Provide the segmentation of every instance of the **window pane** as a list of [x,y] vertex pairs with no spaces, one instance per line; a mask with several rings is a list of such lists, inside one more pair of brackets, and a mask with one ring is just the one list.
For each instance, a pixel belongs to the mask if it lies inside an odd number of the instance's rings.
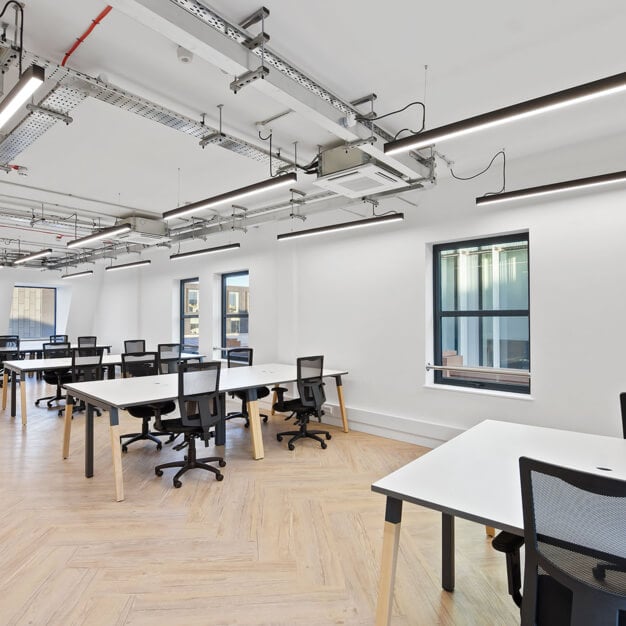
[[199,314],[199,286],[198,282],[191,282],[185,281],[183,284],[183,315],[194,314]]
[[199,317],[188,317],[183,319],[183,337],[181,343],[195,346],[197,347],[199,343]]
[[443,311],[528,309],[528,241],[517,241],[476,246],[456,247],[441,250],[439,262],[441,307]]
[[[529,341],[529,323],[528,316],[494,317],[459,316],[461,317],[443,317],[442,322],[441,343],[442,365],[457,365],[467,367],[484,367],[528,370],[530,366]],[[502,374],[473,373],[451,370],[443,373],[443,378],[479,382],[496,382],[524,386],[528,385],[527,378]]]
[[20,287],[14,287],[9,324],[9,334],[17,334],[22,339],[44,339],[48,340],[50,335],[56,334],[55,318],[56,296],[56,289],[52,288]]
[[232,314],[247,313],[249,310],[249,276],[246,272],[245,274],[231,275],[225,276],[226,301],[225,303],[226,307],[225,314]]
[[226,346],[227,348],[236,347],[248,347],[248,316],[243,317],[227,317],[225,321],[226,329],[225,327]]

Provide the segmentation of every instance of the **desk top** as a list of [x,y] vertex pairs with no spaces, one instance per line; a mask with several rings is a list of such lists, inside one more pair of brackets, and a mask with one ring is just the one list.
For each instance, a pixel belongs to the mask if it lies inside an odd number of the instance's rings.
[[598,467],[611,468],[610,476],[626,480],[626,439],[509,423],[487,420],[451,440],[376,482],[372,486],[373,491],[518,534],[523,534],[523,521],[519,467],[519,457],[524,456],[601,475],[607,475]]
[[[3,365],[4,368],[18,373],[36,371],[71,368],[72,362],[72,358],[53,358],[49,359],[30,359],[5,361]],[[102,363],[103,366],[118,365],[122,362],[121,354],[103,354]],[[184,360],[191,359],[198,359],[203,358],[203,355],[188,353],[182,353],[179,358]]]
[[[167,400],[176,399],[178,394],[178,374],[173,374],[162,375],[67,384],[63,386],[71,394],[95,403],[100,406],[110,406],[119,408]],[[297,369],[295,365],[275,364],[262,364],[260,365],[235,367],[222,369],[220,373],[219,391],[227,392],[296,381],[297,377]],[[324,369],[324,376],[339,376],[348,373],[342,370]]]

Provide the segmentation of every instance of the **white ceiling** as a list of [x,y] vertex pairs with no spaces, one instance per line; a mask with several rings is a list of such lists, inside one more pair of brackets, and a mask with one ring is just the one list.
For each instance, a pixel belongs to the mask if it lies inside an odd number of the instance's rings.
[[[373,0],[317,0],[307,3],[290,0],[266,0],[271,16],[265,21],[271,48],[346,101],[376,92],[376,113],[383,114],[418,99],[427,101],[427,129],[624,71],[626,4],[623,0],[528,0],[524,3],[496,0],[425,2],[398,0],[383,3]],[[196,139],[89,98],[72,112],[72,125],[59,124],[22,153],[15,162],[29,168],[28,178],[0,174],[0,192],[80,208],[87,204],[40,189],[68,193],[159,215],[169,209],[269,177],[268,167],[214,146],[201,150]],[[207,114],[207,124],[216,125],[218,104],[224,104],[224,130],[258,142],[255,122],[281,112],[286,108],[250,86],[235,95],[228,89],[231,78],[197,57],[187,66],[177,61],[175,44],[114,9],[70,58],[67,66],[93,76],[104,76],[109,82],[194,118]],[[456,170],[465,175],[483,167],[497,150],[505,146],[510,158],[586,143],[602,136],[626,137],[626,95],[606,98],[436,146],[455,162]],[[97,0],[27,0],[25,4],[25,49],[57,62],[107,3]],[[337,139],[294,113],[273,123],[274,142],[290,155],[297,140],[300,162],[308,161],[317,152],[317,145],[328,145]],[[207,0],[207,4],[235,23],[261,6],[253,0]],[[405,127],[417,127],[417,107],[379,123],[392,134]],[[89,206],[112,216],[129,212],[109,205]],[[605,169],[587,175],[626,168],[626,153],[623,163],[607,163]]]

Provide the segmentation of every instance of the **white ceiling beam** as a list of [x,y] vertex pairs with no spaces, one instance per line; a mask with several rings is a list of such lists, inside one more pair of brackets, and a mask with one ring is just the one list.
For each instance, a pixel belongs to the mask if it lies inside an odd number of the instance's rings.
[[[158,33],[234,77],[258,68],[260,64],[260,58],[237,42],[205,23],[195,16],[169,0],[110,0],[110,4],[116,9]],[[358,142],[371,136],[371,131],[360,123],[347,129],[339,120],[345,116],[336,108],[287,76],[272,68],[266,78],[254,81],[246,88],[255,88],[346,142]],[[365,143],[358,147],[380,162],[386,164],[411,180],[428,179],[431,173],[428,167],[405,155],[392,157],[383,153],[384,140],[379,139],[375,144]]]

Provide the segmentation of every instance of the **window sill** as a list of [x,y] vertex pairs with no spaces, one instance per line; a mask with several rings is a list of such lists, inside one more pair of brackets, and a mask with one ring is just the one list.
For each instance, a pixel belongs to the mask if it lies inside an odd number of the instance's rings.
[[507,392],[501,391],[484,389],[447,385],[443,385],[432,383],[426,383],[422,386],[427,389],[432,389],[442,391],[447,391],[489,396],[526,401],[534,401],[533,395],[522,393]]

